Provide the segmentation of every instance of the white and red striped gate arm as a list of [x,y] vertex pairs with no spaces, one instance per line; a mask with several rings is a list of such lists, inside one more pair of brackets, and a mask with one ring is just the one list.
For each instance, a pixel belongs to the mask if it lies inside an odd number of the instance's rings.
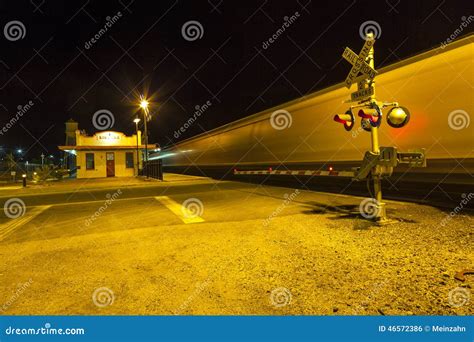
[[331,176],[348,177],[352,178],[355,176],[355,172],[351,171],[333,171],[335,170],[327,171],[300,170],[257,170],[250,170],[246,171],[242,170],[242,171],[235,169],[234,171],[234,175],[283,175],[306,176]]

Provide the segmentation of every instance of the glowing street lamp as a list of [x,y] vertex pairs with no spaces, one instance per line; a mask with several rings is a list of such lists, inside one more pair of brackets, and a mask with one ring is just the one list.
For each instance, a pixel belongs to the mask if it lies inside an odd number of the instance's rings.
[[149,102],[145,99],[142,97],[140,104],[140,107],[144,109],[146,112],[148,109]]
[[136,146],[137,164],[137,175],[138,177],[139,167],[139,148],[138,131],[138,123],[140,122],[140,118],[136,117],[133,121],[135,123],[136,127],[136,138],[137,136],[136,142],[137,142]]
[[149,111],[148,108],[149,103],[142,94],[140,97],[140,107],[143,109],[144,121],[145,149],[145,172],[147,179],[148,177],[148,152],[147,147],[148,143],[147,126],[147,119]]

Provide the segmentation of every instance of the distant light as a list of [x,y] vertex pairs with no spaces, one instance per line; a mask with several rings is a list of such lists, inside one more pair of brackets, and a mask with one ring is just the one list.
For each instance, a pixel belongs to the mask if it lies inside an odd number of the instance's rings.
[[132,121],[137,124],[138,123],[141,121],[140,118],[136,117],[138,118],[136,118]]
[[54,156],[53,155],[49,155],[49,158],[54,158]]
[[333,171],[333,167],[331,165],[329,168],[329,171]]
[[75,155],[77,155],[77,154],[76,150],[65,150],[65,152]]
[[25,178],[26,178],[27,175],[26,174],[22,174],[22,177]]
[[269,171],[271,172],[272,171],[272,167],[269,167]]
[[18,153],[22,153],[23,152],[22,149],[18,149],[17,151]]

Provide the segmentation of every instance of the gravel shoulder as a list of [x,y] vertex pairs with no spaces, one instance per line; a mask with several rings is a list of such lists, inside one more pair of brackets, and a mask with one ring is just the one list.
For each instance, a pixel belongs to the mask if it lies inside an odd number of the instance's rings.
[[[267,213],[260,219],[245,219],[245,212],[229,214],[228,222],[206,222],[188,225],[178,224],[83,235],[0,245],[0,314],[144,314],[241,315],[246,314],[301,315],[474,315],[472,290],[474,275],[468,275],[465,283],[453,278],[456,272],[474,267],[473,242],[474,217],[461,213],[446,221],[448,213],[432,207],[398,202],[390,202],[389,213],[402,221],[382,228],[358,217],[358,198],[304,192],[295,201],[285,206],[277,215],[266,221]],[[92,294],[101,287],[109,290],[103,299],[106,305],[96,305]],[[250,210],[258,210],[258,199],[269,193],[249,199],[246,206]],[[283,203],[285,189],[272,189],[276,203]],[[331,204],[322,206],[323,199]]]

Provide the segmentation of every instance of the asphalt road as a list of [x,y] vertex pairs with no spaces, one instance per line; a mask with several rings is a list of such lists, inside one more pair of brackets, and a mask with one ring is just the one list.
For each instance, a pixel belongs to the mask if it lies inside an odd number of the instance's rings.
[[[258,207],[246,207],[247,201],[254,191],[255,186],[243,183],[229,182],[215,182],[210,180],[206,182],[178,184],[150,184],[128,188],[123,186],[97,190],[85,190],[69,193],[36,194],[29,196],[22,196],[21,200],[25,203],[25,214],[18,219],[24,220],[34,215],[32,219],[21,227],[12,231],[3,238],[4,242],[19,242],[40,239],[48,239],[85,234],[99,233],[118,230],[130,230],[145,227],[183,224],[183,213],[174,214],[159,197],[166,197],[170,201],[180,207],[186,200],[196,198],[202,212],[201,216],[208,222],[224,222],[230,219],[237,213],[240,219],[264,219],[266,214],[271,214],[283,199],[267,195],[266,201],[261,201]],[[16,222],[3,214],[0,219],[0,227]],[[4,207],[8,199],[3,198],[0,202]],[[294,203],[290,207],[295,207],[298,203]],[[292,212],[288,207],[286,212]]]
[[[473,279],[468,275],[464,282],[455,279],[456,273],[474,266],[472,247],[474,217],[462,210],[451,216],[451,210],[388,200],[388,213],[395,220],[391,225],[379,227],[361,216],[360,205],[365,198],[235,182],[219,182],[202,179],[128,186],[118,185],[101,189],[82,187],[80,191],[31,194],[22,193],[19,198],[26,204],[23,214],[15,218],[0,217],[0,313],[6,314],[337,314],[473,314],[471,288]],[[2,206],[10,196],[1,198]]]

